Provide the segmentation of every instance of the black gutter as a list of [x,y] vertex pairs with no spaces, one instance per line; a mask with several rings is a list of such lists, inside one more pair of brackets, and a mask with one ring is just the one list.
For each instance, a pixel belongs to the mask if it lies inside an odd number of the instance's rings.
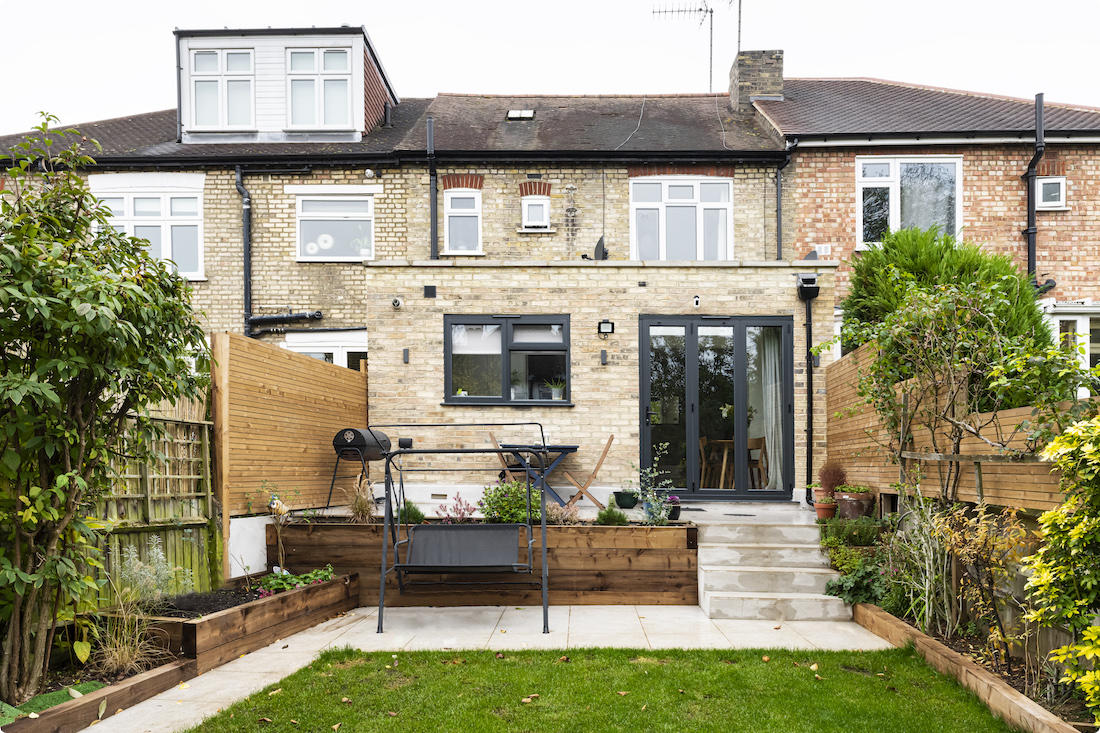
[[777,247],[777,253],[776,260],[782,260],[783,244],[782,180],[782,172],[791,160],[793,151],[798,146],[798,138],[793,138],[786,144],[785,157],[782,163],[777,166],[776,177],[776,211],[777,229],[776,233]]
[[[841,141],[855,145],[861,142],[873,142],[877,140],[904,139],[911,139],[919,141],[927,137],[931,143],[944,138],[964,138],[976,142],[981,142],[982,138],[993,137],[1005,138],[1014,136],[1024,142],[1034,134],[1033,130],[1010,129],[1012,130],[957,130],[894,132],[858,132],[850,133],[800,132],[786,134],[799,137],[804,141]],[[1094,129],[1076,129],[1051,131],[1058,137],[1100,137],[1100,128]]]
[[320,27],[263,28],[255,29],[176,29],[172,32],[178,37],[228,37],[251,36],[287,36],[310,35],[366,35],[362,26],[340,26],[338,27]]
[[240,166],[249,168],[249,172],[264,173],[263,166],[283,167],[294,165],[315,167],[365,163],[376,165],[397,165],[399,160],[390,153],[358,153],[346,154],[318,151],[314,153],[298,153],[286,155],[220,155],[201,157],[193,155],[181,156],[128,156],[96,157],[96,169],[153,166],[185,169],[194,168],[207,168],[213,166]]
[[242,233],[243,261],[244,331],[246,336],[252,337],[252,296],[251,255],[252,238],[251,219],[251,194],[243,184],[241,166],[237,165],[235,169],[235,185],[242,201]]
[[1027,243],[1027,273],[1038,294],[1042,294],[1054,288],[1057,282],[1049,278],[1043,285],[1039,285],[1037,279],[1037,231],[1036,208],[1036,190],[1037,167],[1045,152],[1045,142],[1043,93],[1037,93],[1035,99],[1035,146],[1034,153],[1029,162],[1025,173],[1022,177],[1025,182],[1027,207],[1027,227],[1022,231]]
[[439,258],[438,235],[438,186],[436,162],[434,143],[434,120],[430,115],[426,121],[426,155],[429,167],[429,206],[430,228],[430,259],[435,260]]
[[813,376],[815,364],[815,357],[813,353],[812,318],[812,301],[818,296],[820,288],[817,283],[817,276],[813,274],[799,274],[797,278],[798,284],[797,288],[798,296],[805,304],[806,373],[807,393],[806,442],[806,504],[813,504],[812,490],[808,487],[813,481],[813,445],[814,405]]

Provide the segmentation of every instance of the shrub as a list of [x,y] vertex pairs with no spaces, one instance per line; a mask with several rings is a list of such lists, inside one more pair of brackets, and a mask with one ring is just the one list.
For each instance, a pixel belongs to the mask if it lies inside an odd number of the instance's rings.
[[476,507],[461,497],[460,493],[457,492],[450,504],[440,504],[438,507],[438,512],[442,519],[442,523],[447,524],[459,524],[473,521],[473,517]]
[[547,514],[546,519],[548,525],[578,525],[583,523],[579,515],[579,508],[575,505],[561,506],[554,502],[548,502],[546,510]]
[[882,568],[872,559],[865,558],[849,572],[828,582],[825,593],[839,597],[849,604],[862,603],[878,603],[887,591],[887,585]]
[[822,540],[822,546],[829,558],[832,567],[843,574],[851,573],[862,563],[867,555],[863,548],[857,548],[846,545],[842,540],[835,538],[827,538]]
[[846,545],[864,547],[874,545],[877,541],[881,533],[882,523],[870,517],[862,517],[854,519],[833,518],[822,521],[822,536],[827,539],[835,538]]
[[[477,503],[487,522],[498,523],[526,523],[528,518],[528,487],[526,482],[517,480],[486,487],[482,499]],[[540,498],[538,489],[530,487],[531,521],[541,520]]]
[[844,484],[847,480],[846,472],[842,466],[836,461],[829,460],[824,463],[819,470],[818,475],[820,486],[826,493],[831,493],[835,490],[837,486]]
[[147,541],[147,561],[141,561],[136,546],[124,546],[121,551],[121,559],[115,572],[116,584],[126,594],[147,607],[157,607],[165,597],[191,592],[193,588],[193,579],[191,570],[171,565],[163,552],[162,539],[157,535],[151,535]]
[[357,483],[349,504],[351,523],[369,524],[376,522],[376,506],[373,494],[373,483],[368,479],[362,477]]
[[843,484],[836,488],[837,492],[861,494],[870,493],[872,491],[868,486]]
[[261,596],[271,595],[278,592],[320,583],[331,580],[334,576],[333,566],[329,564],[322,568],[318,568],[303,574],[297,575],[285,571],[278,573],[273,573],[261,578],[258,582],[262,589]]
[[402,506],[399,512],[398,520],[400,524],[422,524],[425,520],[425,515],[415,503],[405,502]]
[[629,521],[625,513],[613,506],[609,505],[598,512],[595,522],[598,525],[623,526],[627,525]]

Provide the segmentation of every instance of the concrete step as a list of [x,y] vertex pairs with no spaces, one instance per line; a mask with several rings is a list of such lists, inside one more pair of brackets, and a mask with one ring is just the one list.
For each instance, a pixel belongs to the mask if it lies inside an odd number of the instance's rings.
[[749,523],[741,524],[704,524],[699,527],[699,543],[762,544],[793,544],[818,545],[820,540],[820,528],[815,524]]
[[819,594],[824,593],[827,582],[834,578],[839,577],[839,573],[827,568],[769,567],[756,567],[704,566],[699,567],[700,590],[704,592],[751,592],[774,593],[800,593]]
[[851,608],[839,598],[819,594],[739,592],[704,592],[701,597],[701,606],[710,618],[788,621],[817,620],[852,620]]
[[773,567],[828,567],[828,560],[816,542],[812,544],[748,544],[726,543],[700,543],[698,547],[698,560],[700,565],[764,566]]

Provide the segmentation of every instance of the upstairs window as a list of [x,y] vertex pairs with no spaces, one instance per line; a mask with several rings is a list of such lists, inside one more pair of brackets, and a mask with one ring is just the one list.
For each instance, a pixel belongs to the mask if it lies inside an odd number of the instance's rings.
[[482,254],[481,227],[481,216],[482,202],[480,190],[455,188],[444,190],[444,254],[457,254],[461,255]]
[[941,233],[956,236],[961,222],[961,157],[895,157],[861,156],[856,158],[857,192],[857,249],[865,249],[868,245],[880,242],[888,232],[909,228],[927,229],[936,225]]
[[211,49],[191,51],[192,105],[193,127],[197,129],[248,129],[254,127],[254,111],[253,92],[254,76],[253,51],[246,49]]
[[297,202],[298,260],[328,262],[351,261],[357,262],[373,258],[373,196],[327,196],[299,196]]
[[290,128],[315,129],[327,128],[347,129],[352,127],[351,112],[351,51],[347,48],[310,48],[306,49],[287,49],[287,58],[289,113],[289,124]]
[[673,176],[665,178],[649,177],[632,179],[630,184],[631,258],[638,260],[694,261],[714,261],[731,259],[733,254],[732,219],[732,179]]
[[522,224],[523,229],[548,229],[549,225],[550,200],[548,196],[537,195],[521,196]]

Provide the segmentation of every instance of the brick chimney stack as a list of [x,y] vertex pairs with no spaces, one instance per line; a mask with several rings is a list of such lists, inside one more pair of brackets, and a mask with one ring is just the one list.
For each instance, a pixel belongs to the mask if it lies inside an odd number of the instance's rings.
[[746,113],[751,111],[753,101],[760,98],[783,99],[783,50],[761,50],[759,51],[741,51],[730,71],[729,96],[729,108],[736,112]]

